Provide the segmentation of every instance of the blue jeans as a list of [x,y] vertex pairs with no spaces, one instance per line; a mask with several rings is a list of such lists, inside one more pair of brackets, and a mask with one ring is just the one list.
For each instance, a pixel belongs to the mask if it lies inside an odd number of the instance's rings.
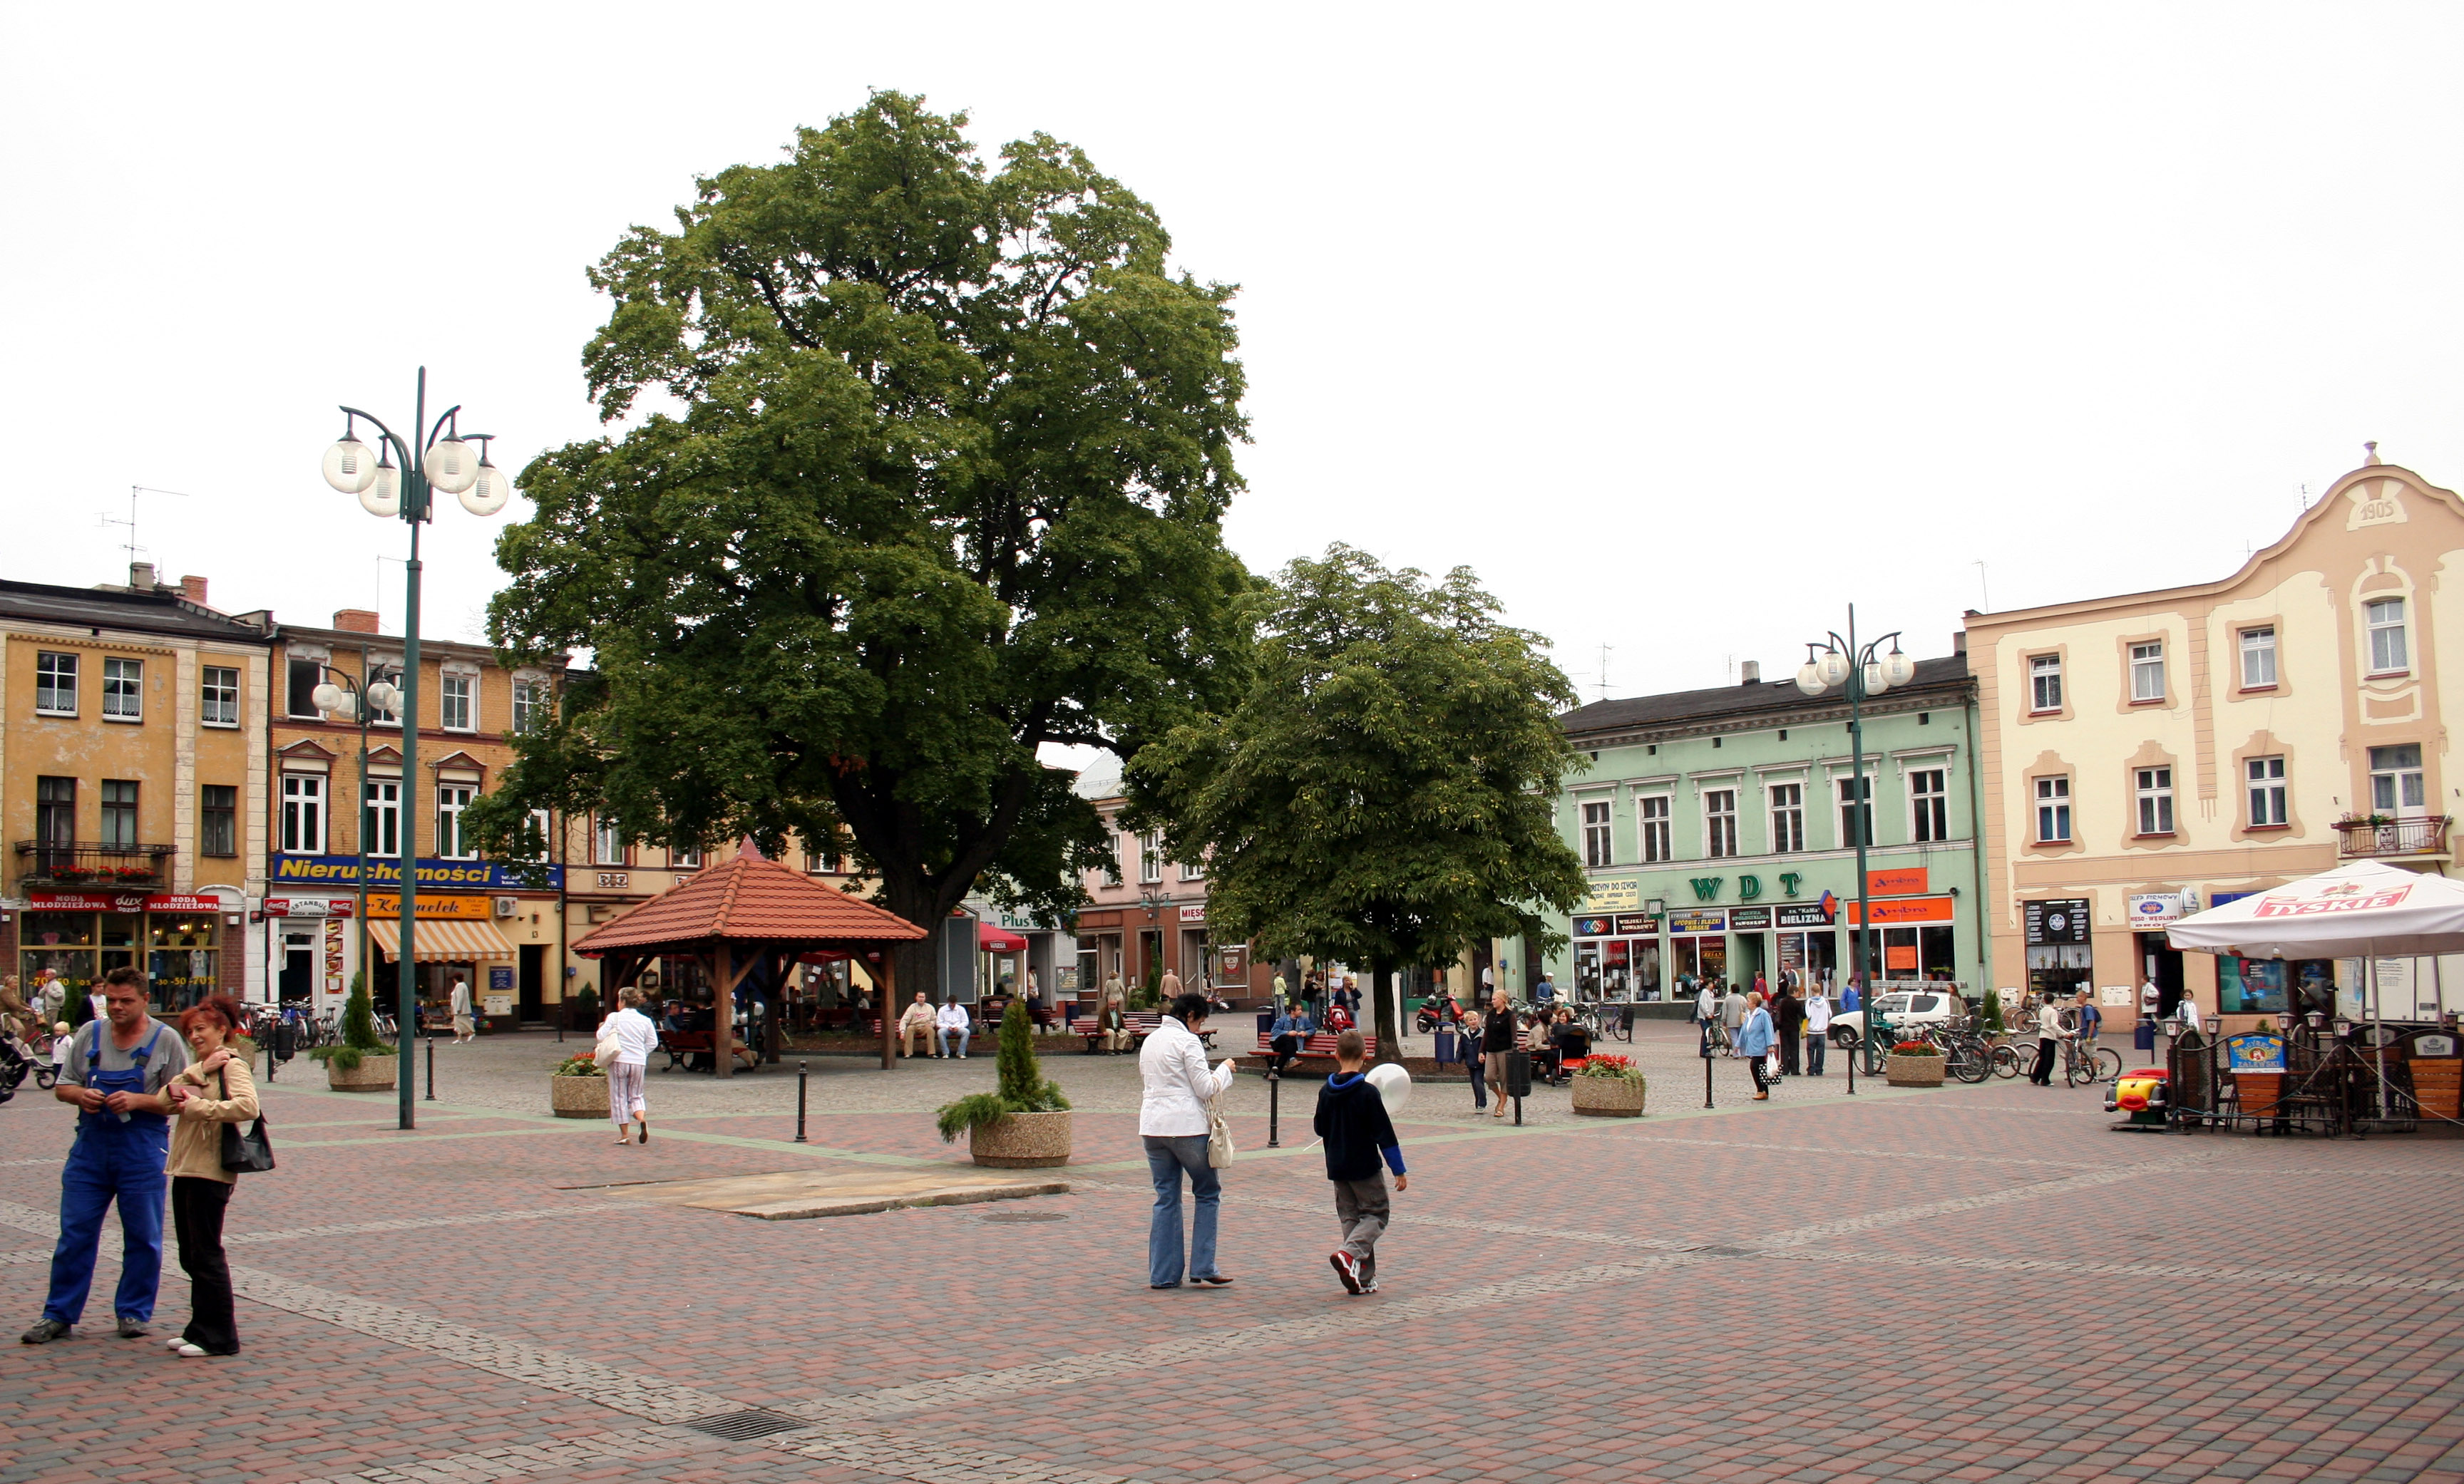
[[[1220,1173],[1206,1162],[1207,1135],[1142,1136],[1155,1195],[1151,1220],[1149,1249],[1151,1286],[1174,1286],[1185,1277],[1203,1277],[1217,1276],[1216,1246],[1221,1191]],[[1190,1235],[1189,1263],[1184,1271],[1179,1176],[1186,1170],[1197,1209]]]
[[147,1322],[153,1315],[161,1272],[168,1127],[162,1119],[103,1128],[96,1126],[113,1115],[80,1115],[81,1126],[61,1176],[60,1232],[53,1259],[45,1318],[71,1324],[80,1322],[98,1256],[101,1226],[108,1209],[117,1198],[123,1241],[122,1264],[114,1301],[114,1315]]
[[952,1055],[949,1038],[955,1034],[957,1038],[957,1055],[965,1056],[972,1027],[942,1027],[935,1031],[941,1054],[946,1057]]

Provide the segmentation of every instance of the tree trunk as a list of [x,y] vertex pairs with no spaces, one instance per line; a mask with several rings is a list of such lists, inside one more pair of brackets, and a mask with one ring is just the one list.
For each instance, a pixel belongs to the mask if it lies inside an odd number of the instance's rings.
[[884,1070],[894,1066],[895,1022],[919,990],[924,993],[928,1003],[939,1003],[939,934],[949,909],[935,901],[929,888],[892,877],[884,880],[878,905],[927,930],[926,938],[893,946],[896,1003],[890,1003],[888,996],[877,994],[882,1015]]
[[1399,1009],[1394,992],[1389,966],[1373,954],[1366,959],[1376,1048],[1372,1059],[1376,1064],[1400,1063],[1398,1041],[1400,1023]]

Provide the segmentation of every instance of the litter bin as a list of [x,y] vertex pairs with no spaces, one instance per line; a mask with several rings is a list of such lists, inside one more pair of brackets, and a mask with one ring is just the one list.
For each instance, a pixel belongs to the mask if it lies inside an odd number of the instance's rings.
[[1530,1094],[1531,1079],[1531,1059],[1529,1052],[1519,1049],[1508,1053],[1506,1058],[1507,1084],[1501,1096],[1518,1099],[1528,1098]]
[[1435,1033],[1435,1060],[1441,1064],[1450,1064],[1458,1059],[1457,1047],[1457,1036],[1452,1027],[1441,1025]]
[[2134,1028],[2134,1045],[2136,1050],[2143,1053],[2152,1053],[2155,1048],[2155,1037],[2156,1027],[2153,1021],[2143,1018],[2137,1022]]

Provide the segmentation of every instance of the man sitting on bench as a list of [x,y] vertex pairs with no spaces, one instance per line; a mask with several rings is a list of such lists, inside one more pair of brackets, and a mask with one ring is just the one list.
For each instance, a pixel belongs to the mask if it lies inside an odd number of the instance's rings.
[[935,1033],[937,1017],[925,993],[918,990],[912,1003],[898,1020],[897,1031],[901,1057],[912,1058],[917,1056],[921,1047],[929,1043]]
[[1315,1028],[1303,1002],[1293,1001],[1273,1022],[1269,1032],[1271,1051],[1266,1076],[1279,1078],[1284,1068],[1300,1054]]

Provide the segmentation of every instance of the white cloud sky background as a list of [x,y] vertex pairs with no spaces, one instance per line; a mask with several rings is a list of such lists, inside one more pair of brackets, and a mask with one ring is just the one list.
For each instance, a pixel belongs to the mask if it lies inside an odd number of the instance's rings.
[[[2223,577],[2379,439],[2384,458],[2464,486],[2457,230],[2464,226],[2464,11],[2438,6],[1100,7],[482,6],[413,10],[11,7],[1,18],[0,161],[11,207],[0,395],[17,461],[1,577],[77,584],[122,579],[129,485],[189,492],[140,500],[143,557],[211,578],[215,603],[307,622],[375,602],[398,630],[405,528],[368,518],[316,473],[343,401],[407,422],[415,366],[499,442],[499,464],[598,431],[577,357],[605,311],[583,273],[631,223],[667,223],[697,173],[776,158],[792,134],[891,86],[969,113],[983,150],[1038,128],[1073,142],[1160,209],[1181,268],[1236,283],[1255,435],[1228,537],[1262,571],[1339,539],[1431,571],[1468,563],[1594,698],[1605,644],[1613,694],[1722,684],[1743,658],[1779,674],[1855,600],[1867,629],[1906,627],[1913,653],[1942,654],[1966,606],[2010,606]],[[427,535],[429,635],[478,638],[496,528],[449,506]]]

